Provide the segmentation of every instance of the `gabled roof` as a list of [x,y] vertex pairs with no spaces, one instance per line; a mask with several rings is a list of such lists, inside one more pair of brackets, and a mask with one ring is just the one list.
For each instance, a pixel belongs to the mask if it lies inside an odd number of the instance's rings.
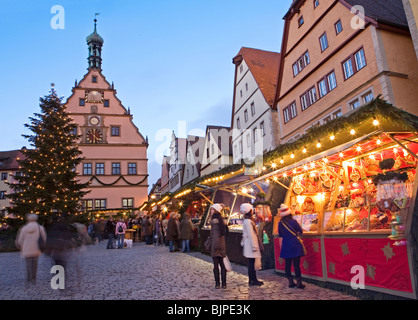
[[[354,6],[361,6],[364,8],[364,12],[365,16],[379,23],[387,24],[396,26],[401,27],[408,27],[408,24],[402,0],[339,0],[339,2],[345,6],[350,9]],[[284,18],[291,17],[294,13],[298,12],[299,8],[303,5],[306,0],[293,0],[288,12],[287,13]]]
[[6,151],[0,152],[0,170],[14,170],[19,169],[19,167],[18,158],[22,159],[25,157],[21,150],[13,150],[11,151]]
[[341,1],[344,5],[344,1],[352,7],[358,5],[363,7],[365,11],[365,15],[379,23],[383,23],[393,25],[404,27],[408,27],[408,24],[402,0],[345,0]]
[[273,105],[277,82],[277,76],[281,57],[280,53],[245,47],[242,47],[238,54],[233,59],[233,63],[237,66],[244,60],[248,66],[258,85],[267,103],[271,106]]

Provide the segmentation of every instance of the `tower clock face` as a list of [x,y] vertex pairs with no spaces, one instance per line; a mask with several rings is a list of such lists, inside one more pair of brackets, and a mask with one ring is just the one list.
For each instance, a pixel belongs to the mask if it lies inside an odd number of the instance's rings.
[[102,142],[103,138],[103,136],[102,132],[98,129],[91,129],[87,131],[87,133],[86,138],[88,143],[98,143]]

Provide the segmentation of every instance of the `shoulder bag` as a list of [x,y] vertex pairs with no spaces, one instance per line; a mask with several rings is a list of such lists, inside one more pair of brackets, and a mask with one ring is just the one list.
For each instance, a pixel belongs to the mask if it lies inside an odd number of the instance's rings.
[[299,236],[286,225],[286,223],[282,222],[283,226],[292,234],[296,237],[302,246],[304,254],[305,256],[307,253],[307,251],[305,246],[304,245],[303,240],[299,237],[301,236]]

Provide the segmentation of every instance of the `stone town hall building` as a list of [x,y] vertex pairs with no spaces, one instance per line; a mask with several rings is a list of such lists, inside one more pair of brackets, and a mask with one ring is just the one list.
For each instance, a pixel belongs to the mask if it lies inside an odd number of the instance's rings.
[[113,84],[109,83],[102,73],[102,60],[101,56],[103,40],[96,30],[97,19],[95,20],[94,32],[87,37],[88,53],[88,71],[81,81],[75,83],[71,95],[65,103],[68,112],[77,125],[77,134],[81,136],[79,147],[83,154],[84,160],[76,169],[81,183],[90,181],[90,191],[83,200],[83,210],[112,210],[116,212],[121,209],[136,209],[147,200],[148,181],[147,156],[148,141],[143,136],[133,122],[133,117],[117,97]]

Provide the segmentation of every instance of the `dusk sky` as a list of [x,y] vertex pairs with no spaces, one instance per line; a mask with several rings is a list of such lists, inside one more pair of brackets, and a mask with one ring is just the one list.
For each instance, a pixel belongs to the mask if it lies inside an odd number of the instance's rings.
[[[87,72],[87,50],[86,37],[93,32],[93,19],[98,12],[97,31],[104,38],[102,72],[109,82],[114,82],[118,97],[126,108],[130,108],[135,124],[143,135],[149,138],[148,158],[149,182],[150,188],[160,176],[162,152],[171,132],[183,138],[183,133],[203,133],[207,125],[230,126],[235,69],[232,60],[242,47],[249,47],[276,52],[280,51],[284,23],[283,18],[292,1],[265,0],[259,1],[239,0],[163,0],[89,1],[81,0],[65,1],[1,0],[0,17],[1,58],[0,103],[2,113],[0,129],[0,151],[14,150],[31,144],[20,135],[27,132],[23,124],[30,122],[29,118],[39,111],[39,97],[49,94],[50,84],[54,83],[59,96],[63,96],[65,101],[70,95],[76,79],[80,81]],[[51,23],[58,12],[51,13],[51,8],[59,4],[64,10],[64,29],[53,29]],[[179,131],[178,122],[185,123],[186,127]]]

